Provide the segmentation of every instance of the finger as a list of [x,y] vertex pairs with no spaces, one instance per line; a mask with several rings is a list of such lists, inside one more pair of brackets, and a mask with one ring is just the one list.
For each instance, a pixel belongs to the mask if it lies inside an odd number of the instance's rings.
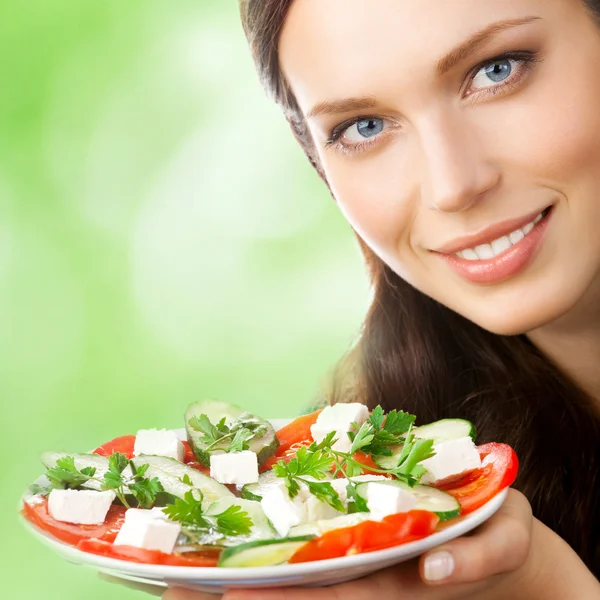
[[143,592],[147,594],[159,597],[164,593],[164,586],[147,584],[137,582],[112,576],[104,573],[99,573],[100,578],[109,583],[118,584],[128,588]]
[[205,592],[190,590],[190,589],[175,587],[169,587],[162,597],[162,600],[217,600],[223,596],[220,594],[213,594]]
[[422,580],[429,585],[435,585],[451,583],[469,583],[483,580],[497,574],[515,571],[524,564],[529,553],[533,518],[530,505],[524,495],[515,490],[511,489],[504,504],[495,515],[475,530],[472,536],[458,538],[431,551],[421,557],[419,569]]

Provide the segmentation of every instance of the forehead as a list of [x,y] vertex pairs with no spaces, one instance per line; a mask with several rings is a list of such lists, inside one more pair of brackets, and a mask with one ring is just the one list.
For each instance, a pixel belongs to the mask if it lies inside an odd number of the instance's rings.
[[[418,82],[433,78],[437,61],[471,35],[497,21],[522,19],[531,16],[545,18],[563,9],[565,4],[580,4],[573,0],[294,0],[283,29],[279,46],[281,66],[304,112],[310,104],[341,97],[357,97],[376,94],[380,90],[410,83],[413,87]],[[516,31],[508,30],[502,33],[503,40],[517,35]]]

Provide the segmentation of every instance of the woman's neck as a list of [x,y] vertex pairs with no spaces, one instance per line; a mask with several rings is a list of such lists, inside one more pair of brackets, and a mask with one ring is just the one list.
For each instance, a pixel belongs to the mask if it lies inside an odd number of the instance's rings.
[[574,309],[556,321],[531,332],[526,335],[550,360],[568,376],[587,394],[595,401],[600,415],[600,294],[595,294],[591,288]]

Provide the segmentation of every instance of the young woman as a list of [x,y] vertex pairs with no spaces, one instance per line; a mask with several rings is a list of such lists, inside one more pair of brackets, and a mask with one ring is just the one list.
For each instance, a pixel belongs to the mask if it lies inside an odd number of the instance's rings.
[[[309,591],[314,600],[406,598],[432,600],[456,598],[581,599],[600,598],[600,367],[600,0],[251,0],[241,3],[244,26],[263,83],[283,109],[293,131],[361,242],[376,294],[358,346],[347,359],[354,377],[336,400],[351,396],[369,404],[412,411],[424,422],[447,417],[465,417],[478,425],[480,441],[496,440],[512,444],[521,459],[520,476],[503,509],[475,533],[430,552],[417,563],[407,563],[349,584]],[[306,590],[229,592],[225,598],[301,600],[307,596]],[[203,595],[168,590],[165,600],[199,599]]]

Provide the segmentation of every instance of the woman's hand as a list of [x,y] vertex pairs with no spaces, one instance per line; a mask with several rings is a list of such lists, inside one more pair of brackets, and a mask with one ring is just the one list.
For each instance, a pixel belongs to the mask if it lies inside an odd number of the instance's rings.
[[[533,518],[529,503],[521,493],[511,489],[504,504],[498,512],[470,535],[453,540],[435,549],[415,560],[386,569],[364,578],[325,588],[310,588],[310,600],[370,600],[375,597],[379,600],[395,600],[403,598],[414,600],[484,600],[505,599],[518,600],[539,599],[550,600],[571,597],[576,588],[578,600],[590,600],[600,598],[600,585],[566,543],[540,522]],[[223,600],[306,600],[307,588],[280,588],[255,590],[232,590],[223,595]],[[165,592],[162,600],[215,600],[214,595],[173,588]]]

